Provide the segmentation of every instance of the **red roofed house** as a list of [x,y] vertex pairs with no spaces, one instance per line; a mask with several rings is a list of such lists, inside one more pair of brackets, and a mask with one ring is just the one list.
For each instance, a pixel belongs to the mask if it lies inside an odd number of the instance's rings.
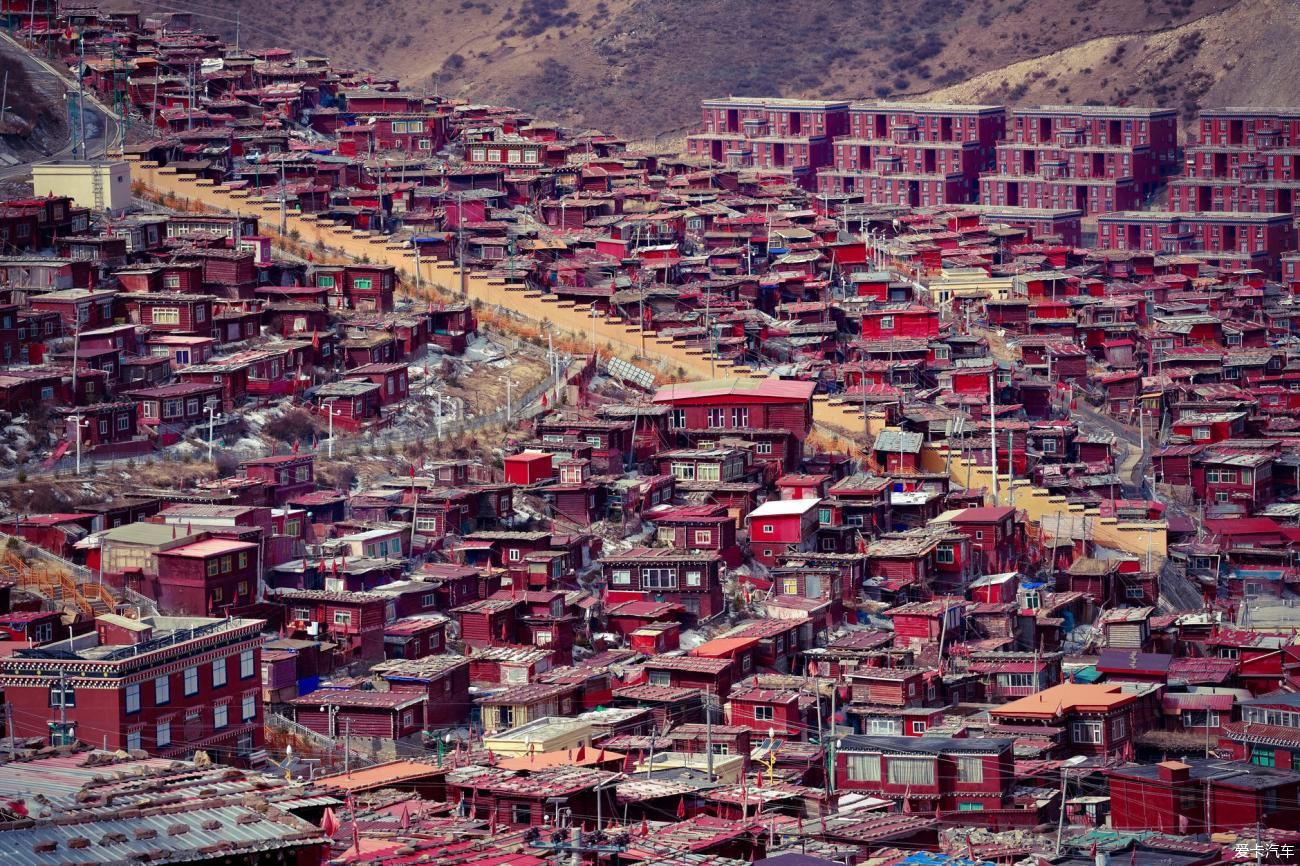
[[782,429],[791,431],[801,442],[812,428],[812,397],[816,383],[769,378],[765,380],[739,379],[704,382],[677,383],[659,388],[653,399],[653,403],[670,406],[669,423],[670,432],[691,429]]
[[775,566],[779,558],[785,554],[810,550],[814,543],[819,514],[818,507],[820,499],[797,499],[793,500],[775,500],[767,502],[750,512],[746,519],[749,538],[751,556],[769,568]]
[[152,585],[142,589],[143,593],[155,599],[164,612],[193,616],[221,616],[230,608],[250,604],[258,598],[259,565],[258,544],[219,538],[205,538],[157,552],[159,575],[152,579]]

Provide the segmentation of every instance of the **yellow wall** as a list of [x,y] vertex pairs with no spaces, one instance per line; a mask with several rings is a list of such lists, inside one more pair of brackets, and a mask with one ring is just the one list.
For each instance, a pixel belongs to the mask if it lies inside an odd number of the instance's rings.
[[[1036,487],[1024,479],[1016,479],[1011,488],[1011,499],[1008,501],[1008,476],[998,474],[999,504],[1012,504],[1024,513],[1029,521],[1050,532],[1052,525],[1051,519],[1057,515],[1088,518],[1093,540],[1101,545],[1145,558],[1149,552],[1154,566],[1158,567],[1167,555],[1167,524],[1162,521],[1133,521],[1100,516],[1098,511],[1067,502],[1064,496],[1055,495],[1045,489]],[[991,489],[992,477],[991,467],[978,465],[954,451],[948,464],[948,476],[956,486]],[[943,472],[948,456],[948,448],[926,444],[922,449],[921,466],[927,472]]]

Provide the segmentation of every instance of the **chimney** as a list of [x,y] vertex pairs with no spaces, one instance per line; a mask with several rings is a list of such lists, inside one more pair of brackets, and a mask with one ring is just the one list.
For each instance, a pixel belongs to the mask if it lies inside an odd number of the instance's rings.
[[1190,776],[1190,766],[1179,761],[1170,760],[1157,764],[1158,780],[1166,782],[1184,782],[1189,780]]

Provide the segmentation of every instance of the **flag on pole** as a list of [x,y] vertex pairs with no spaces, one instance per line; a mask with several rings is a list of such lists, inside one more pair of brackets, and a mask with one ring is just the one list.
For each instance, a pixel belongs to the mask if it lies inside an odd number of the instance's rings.
[[679,798],[679,802],[676,813],[679,820],[685,819],[687,814],[684,799],[684,798]]
[[327,807],[324,811],[321,822],[320,827],[323,833],[328,837],[332,837],[340,830],[341,824],[332,808]]

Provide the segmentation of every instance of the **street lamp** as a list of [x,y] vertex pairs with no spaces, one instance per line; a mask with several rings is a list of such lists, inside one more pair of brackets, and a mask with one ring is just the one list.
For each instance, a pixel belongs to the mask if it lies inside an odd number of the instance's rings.
[[331,400],[325,404],[328,417],[328,455],[329,459],[333,459],[334,455],[334,417],[344,415],[343,410],[336,410],[333,404],[337,401]]
[[208,416],[207,456],[208,462],[212,462],[213,458],[214,425],[216,414],[215,405],[210,401],[205,407],[205,411]]
[[75,475],[79,476],[81,472],[81,461],[82,429],[89,427],[91,423],[89,419],[83,420],[81,415],[78,413],[71,416],[74,422],[75,452]]

